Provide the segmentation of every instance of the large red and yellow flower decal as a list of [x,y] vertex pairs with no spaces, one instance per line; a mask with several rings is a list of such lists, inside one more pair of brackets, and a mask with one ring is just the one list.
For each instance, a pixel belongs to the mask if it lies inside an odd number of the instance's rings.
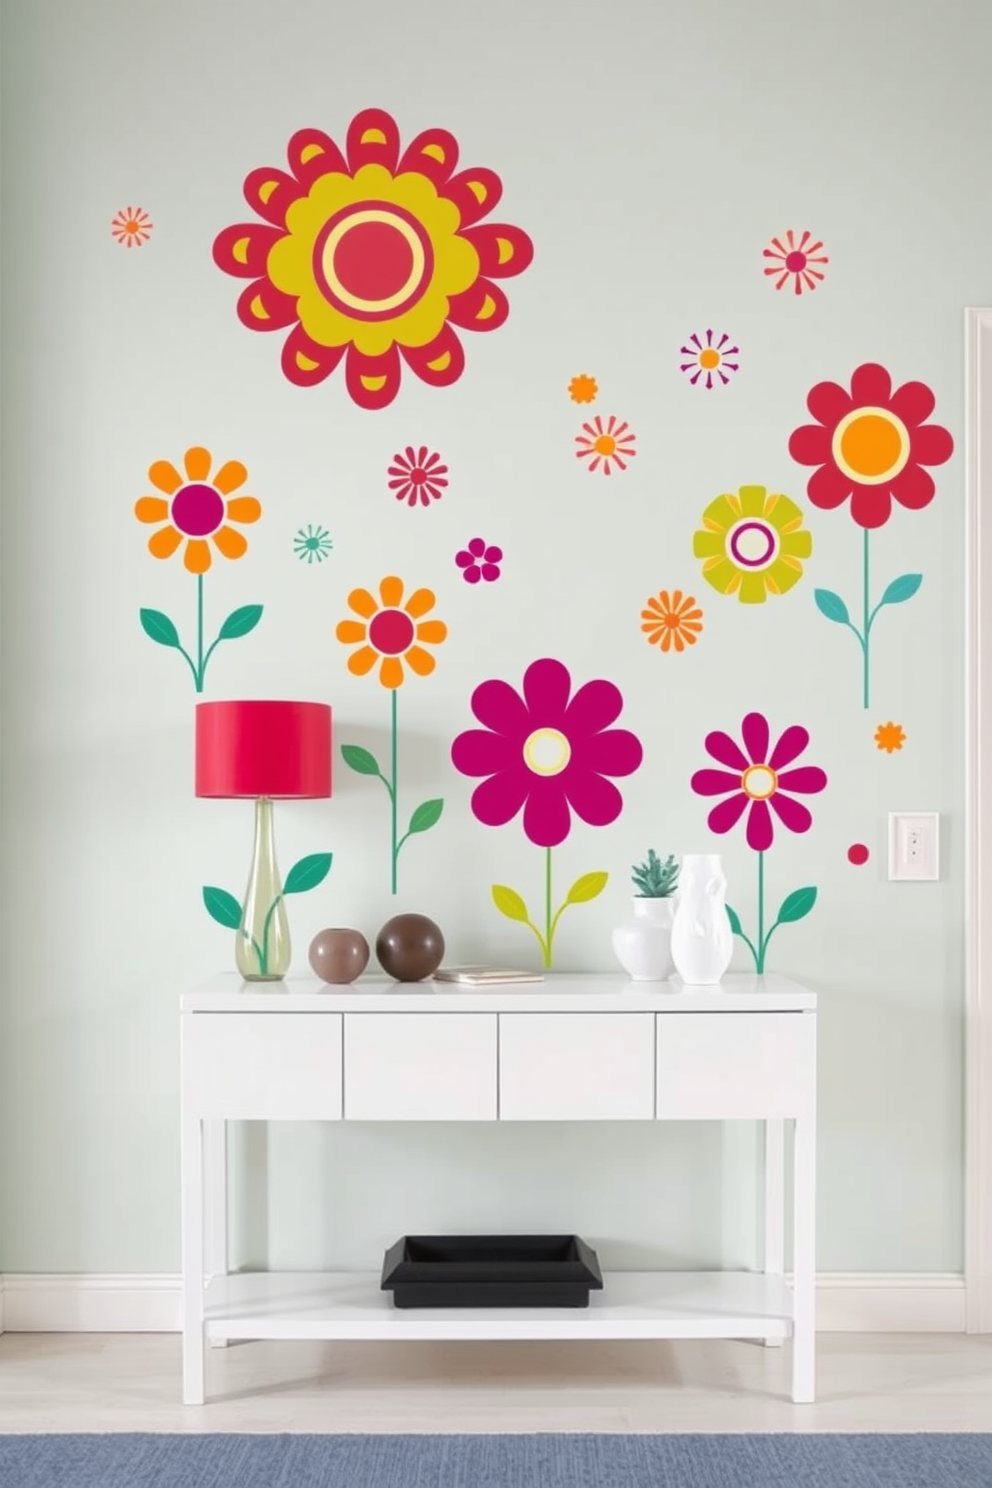
[[254,331],[292,329],[283,346],[282,367],[287,379],[301,387],[319,384],[344,360],[348,395],[363,408],[378,409],[390,404],[399,389],[403,361],[427,384],[446,387],[458,379],[464,368],[464,350],[455,328],[490,332],[504,323],[510,307],[495,280],[519,275],[532,261],[533,244],[516,225],[484,221],[502,195],[501,179],[486,167],[457,170],[458,146],[450,132],[433,127],[417,135],[401,154],[398,125],[385,110],[367,109],[355,116],[348,129],[344,153],[327,134],[308,128],[293,134],[287,149],[290,173],[266,166],[252,171],[243,183],[246,200],[264,221],[227,226],[213,242],[213,259],[224,272],[249,281],[236,306],[241,322]]
[[924,467],[946,463],[954,450],[950,432],[939,425],[925,423],[935,408],[934,394],[924,382],[910,381],[893,391],[890,373],[880,365],[868,363],[858,367],[852,375],[850,392],[829,380],[815,385],[808,394],[807,406],[817,423],[796,428],[789,440],[789,454],[800,464],[818,467],[808,480],[809,501],[822,509],[838,508],[850,495],[852,520],[866,530],[883,526],[890,516],[892,498],[908,509],[924,508],[933,498],[936,483]]

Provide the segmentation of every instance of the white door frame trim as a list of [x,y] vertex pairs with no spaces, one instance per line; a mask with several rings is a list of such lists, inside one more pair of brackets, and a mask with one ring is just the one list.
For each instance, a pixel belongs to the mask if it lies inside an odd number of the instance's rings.
[[[982,495],[992,504],[992,306],[965,310],[966,609],[966,693],[967,703],[965,825],[966,875],[965,1163],[965,1243],[966,1331],[992,1333],[992,509],[983,512]],[[983,632],[990,631],[983,648]]]

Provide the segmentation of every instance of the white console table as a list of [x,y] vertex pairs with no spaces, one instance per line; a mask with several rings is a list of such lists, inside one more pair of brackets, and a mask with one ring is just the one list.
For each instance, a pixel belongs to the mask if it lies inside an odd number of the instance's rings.
[[[635,984],[611,975],[549,976],[544,982],[471,990],[431,982],[404,984],[369,979],[336,990],[305,977],[260,989],[231,974],[181,997],[183,1402],[204,1403],[206,1344],[236,1339],[757,1338],[773,1344],[792,1337],[792,1400],[814,1400],[816,994],[777,976],[729,975],[719,988]],[[397,1310],[379,1286],[380,1269],[366,1273],[228,1273],[226,1219],[226,1121],[231,1120],[407,1121],[622,1120],[762,1120],[765,1132],[764,1271],[608,1273],[587,1308]],[[793,1281],[784,1280],[784,1122],[793,1121]]]

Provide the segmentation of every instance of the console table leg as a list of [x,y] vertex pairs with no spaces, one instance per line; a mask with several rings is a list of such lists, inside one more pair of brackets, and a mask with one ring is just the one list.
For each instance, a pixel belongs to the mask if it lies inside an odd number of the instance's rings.
[[815,1398],[815,1212],[816,1134],[815,1117],[811,1114],[796,1119],[794,1129],[793,1194],[793,1271],[794,1275],[793,1318],[793,1367],[792,1398],[795,1403],[812,1403]]
[[[785,1190],[785,1158],[784,1119],[769,1119],[764,1122],[763,1185],[764,1212],[763,1217],[763,1270],[767,1276],[781,1277],[784,1272]],[[764,1342],[767,1347],[779,1347],[783,1340],[779,1337],[765,1337]]]
[[[228,1196],[227,1173],[227,1123],[222,1120],[211,1120],[204,1123],[203,1145],[205,1206],[205,1273],[207,1277],[224,1276],[228,1271],[228,1227],[227,1218]],[[228,1347],[228,1339],[211,1338],[210,1346],[216,1348]]]
[[183,1404],[201,1406],[204,1402],[204,1261],[203,1127],[199,1119],[183,1117],[181,1149],[182,1263],[182,1342]]

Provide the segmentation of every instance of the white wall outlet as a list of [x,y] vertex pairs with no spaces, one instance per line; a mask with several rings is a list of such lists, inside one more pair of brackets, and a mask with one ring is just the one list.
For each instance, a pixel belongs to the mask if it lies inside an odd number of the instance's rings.
[[921,813],[889,813],[888,876],[890,880],[909,881],[933,881],[939,879],[939,812]]

